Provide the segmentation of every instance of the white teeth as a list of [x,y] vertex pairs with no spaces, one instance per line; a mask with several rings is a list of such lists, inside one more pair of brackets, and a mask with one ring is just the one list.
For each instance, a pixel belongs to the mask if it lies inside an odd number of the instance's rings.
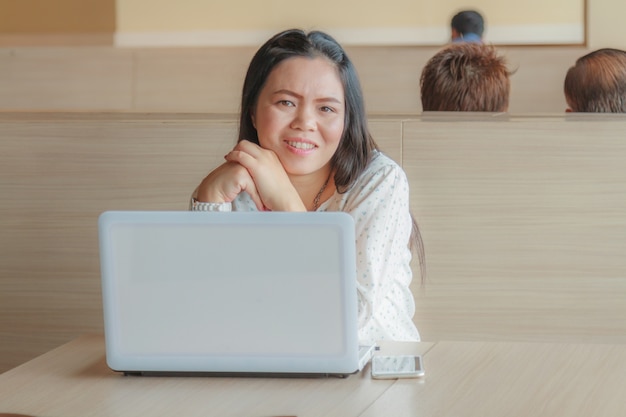
[[288,142],[289,146],[299,149],[303,149],[307,150],[312,149],[316,146],[314,144],[301,142]]

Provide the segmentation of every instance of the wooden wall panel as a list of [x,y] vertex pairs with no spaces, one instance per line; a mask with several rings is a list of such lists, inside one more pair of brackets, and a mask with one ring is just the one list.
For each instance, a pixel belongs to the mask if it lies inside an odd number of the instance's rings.
[[82,111],[131,110],[133,106],[133,70],[132,51],[105,47],[100,48],[82,47],[69,48],[28,48],[0,49],[0,92],[0,110],[42,111]]
[[247,67],[255,51],[254,48],[243,48],[234,48],[146,49],[135,50],[135,60],[136,66],[133,110],[146,111],[188,111],[237,114],[240,104],[242,87]]
[[237,127],[233,120],[208,121],[199,116],[163,118],[84,115],[57,115],[3,114],[0,122],[0,229],[0,372],[40,354],[85,332],[102,332],[102,321],[97,233],[97,218],[102,211],[115,209],[186,210],[191,192],[210,168],[218,164],[234,142]]
[[[256,49],[247,47],[165,48],[150,48],[69,47],[65,48],[0,48],[0,110],[48,111],[104,111],[235,113],[239,110],[241,91],[246,69]],[[369,114],[403,114],[416,116],[421,113],[419,78],[424,64],[438,51],[438,47],[355,47],[347,48],[360,77],[366,102],[366,109]],[[511,78],[510,114],[565,112],[566,106],[563,91],[563,82],[567,70],[577,58],[588,52],[585,48],[529,47],[500,48],[515,72]]]
[[591,51],[581,47],[562,48],[548,47],[541,48],[521,47],[519,48],[500,48],[501,53],[505,56],[509,64],[509,68],[515,72],[510,76],[511,84],[509,114],[563,113],[567,107],[563,89],[565,77],[568,69],[575,64],[575,60]]
[[412,185],[412,207],[418,218],[425,243],[429,278],[424,288],[415,287],[418,311],[415,319],[426,340],[483,340],[494,339],[602,342],[626,343],[626,178],[626,119],[622,116],[597,115],[550,118],[521,118],[470,116],[464,120],[456,115],[438,116],[404,123],[403,163]]

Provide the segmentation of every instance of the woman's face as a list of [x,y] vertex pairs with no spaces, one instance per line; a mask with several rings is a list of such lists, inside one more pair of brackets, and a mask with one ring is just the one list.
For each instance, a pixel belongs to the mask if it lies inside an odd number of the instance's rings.
[[337,149],[344,129],[345,100],[344,89],[336,69],[328,60],[322,58],[292,57],[278,64],[269,75],[261,92],[253,112],[252,120],[258,134],[260,146],[276,153],[288,175],[293,176],[318,173],[325,175],[329,175],[329,162]]

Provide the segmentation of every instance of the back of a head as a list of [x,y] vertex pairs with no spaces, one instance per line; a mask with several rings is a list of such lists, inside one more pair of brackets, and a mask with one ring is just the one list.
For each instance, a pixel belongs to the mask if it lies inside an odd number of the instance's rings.
[[508,110],[508,106],[510,87],[510,72],[503,57],[499,56],[494,46],[474,43],[458,43],[452,44],[441,50],[428,61],[421,74],[420,83],[422,107],[424,111],[471,111],[502,112]]
[[564,83],[565,98],[570,109],[575,112],[620,113],[626,113],[626,51],[610,48],[604,48],[592,52],[578,59],[575,65],[568,70]]
[[484,20],[481,14],[473,9],[459,12],[455,15],[453,17],[451,21],[451,28],[457,32],[462,38],[468,35],[473,34],[480,38],[482,38],[484,30]]

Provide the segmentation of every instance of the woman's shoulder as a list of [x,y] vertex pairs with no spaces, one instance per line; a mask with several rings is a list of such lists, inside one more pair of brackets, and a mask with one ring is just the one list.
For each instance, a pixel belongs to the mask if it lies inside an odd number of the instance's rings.
[[[406,176],[401,167],[392,159],[380,151],[375,151],[372,156],[369,163],[350,188],[341,193],[336,193],[335,199],[328,200],[332,202],[324,209],[331,210],[349,211],[356,207],[360,207],[367,202],[383,200],[387,201],[392,194],[400,192],[408,188]],[[377,196],[373,201],[372,196]]]
[[381,176],[386,177],[390,175],[406,176],[400,165],[390,157],[380,151],[375,151],[369,163],[361,176],[362,179]]
[[383,189],[387,189],[394,186],[394,184],[401,184],[407,182],[406,174],[398,163],[380,151],[375,151],[369,163],[351,188],[351,192],[358,192],[364,190]]

